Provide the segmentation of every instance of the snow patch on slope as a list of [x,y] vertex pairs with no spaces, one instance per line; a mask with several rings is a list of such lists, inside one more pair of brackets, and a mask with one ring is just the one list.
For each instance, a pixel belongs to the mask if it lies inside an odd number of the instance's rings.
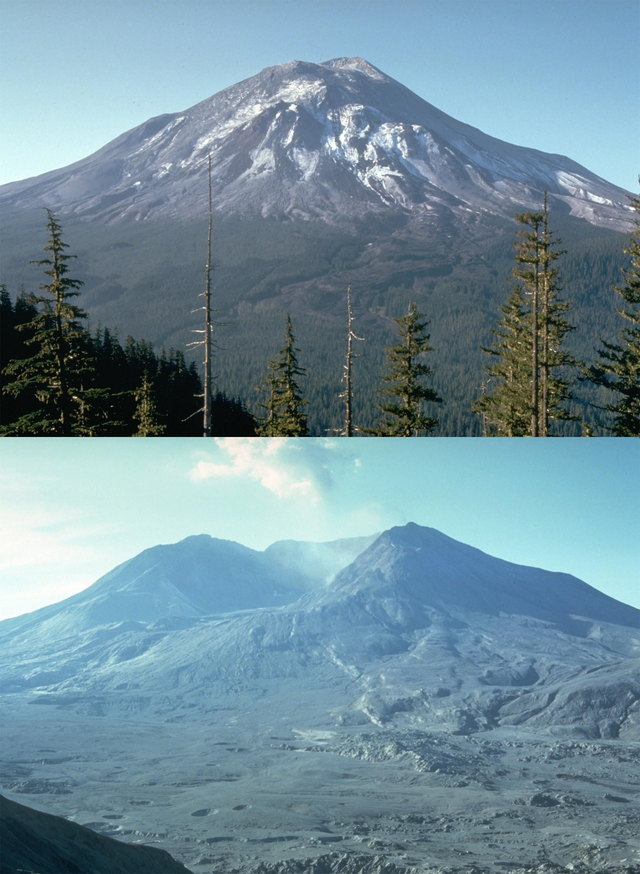
[[[502,142],[446,115],[361,58],[338,58],[319,64],[294,61],[265,70],[177,115],[153,119],[69,168],[0,188],[0,201],[21,208],[55,204],[57,209],[96,220],[116,221],[133,213],[140,219],[166,216],[191,218],[207,209],[206,155],[211,154],[215,210],[226,213],[273,214],[333,220],[370,212],[402,211],[422,216],[435,206],[452,214],[489,213],[511,217],[516,210],[538,208],[547,189],[550,203],[594,223],[620,229],[630,227],[627,194],[569,159]],[[351,175],[355,185],[345,186],[345,172]]]

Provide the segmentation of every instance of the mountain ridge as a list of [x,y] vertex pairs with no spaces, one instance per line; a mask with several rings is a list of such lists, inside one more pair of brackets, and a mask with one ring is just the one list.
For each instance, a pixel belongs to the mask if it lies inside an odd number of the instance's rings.
[[[160,619],[193,619],[210,614],[279,605],[295,599],[308,588],[323,582],[370,541],[369,537],[343,539],[321,543],[294,542],[300,554],[292,563],[291,571],[287,566],[292,552],[291,541],[278,541],[260,552],[236,542],[203,534],[189,536],[173,544],[160,544],[146,549],[107,572],[87,588],[58,603],[0,622],[0,638],[4,629],[13,630],[46,622],[50,632],[56,627],[60,634],[68,624],[72,633],[112,622],[153,622]],[[313,554],[314,564],[302,570],[305,551]]]
[[573,577],[501,561],[429,528],[409,525],[382,533],[327,585],[322,578],[298,598],[280,606],[266,605],[190,617],[135,621],[127,614],[121,623],[70,627],[66,637],[27,618],[24,626],[8,620],[0,624],[0,651],[8,656],[0,667],[0,685],[5,692],[32,695],[35,702],[106,713],[144,709],[157,714],[185,712],[192,707],[206,714],[240,693],[291,697],[301,709],[328,708],[340,724],[447,725],[455,732],[467,733],[523,723],[572,732],[583,708],[591,708],[586,731],[589,737],[633,735],[640,727],[635,715],[639,700],[640,611],[612,599]]
[[451,213],[463,218],[485,213],[509,216],[518,208],[532,208],[540,203],[544,188],[555,208],[604,226],[625,230],[630,224],[625,192],[568,158],[506,143],[447,115],[362,58],[339,58],[318,64],[298,60],[267,68],[181,112],[159,115],[120,135],[90,156],[67,167],[0,187],[0,205],[26,208],[45,204],[56,211],[98,221],[143,220],[168,216],[186,219],[207,212],[206,160],[211,154],[215,212],[334,221],[372,212],[400,212],[430,221]]
[[[338,573],[333,585],[333,591],[358,586],[361,579],[358,568],[361,564],[365,565],[363,585],[367,585],[372,568],[381,569],[385,576],[415,579],[421,572],[423,563],[430,562],[429,570],[439,586],[438,605],[471,607],[495,614],[501,612],[497,596],[506,596],[510,605],[536,610],[530,615],[543,619],[553,616],[560,610],[567,616],[577,615],[577,605],[598,619],[637,628],[640,618],[640,611],[603,593],[574,576],[563,572],[547,571],[498,558],[475,547],[462,543],[436,529],[411,523],[392,528],[385,532],[347,567]],[[515,582],[520,586],[532,583],[536,577],[557,582],[561,588],[569,591],[565,597],[554,596],[553,585],[545,586],[542,592],[542,603],[535,601],[540,592],[527,590],[523,597],[512,597]],[[457,574],[469,577],[465,588],[448,588],[445,583]],[[403,552],[388,565],[389,546],[399,547]],[[484,591],[476,600],[472,586],[482,587]],[[378,552],[374,564],[372,560],[374,552]],[[576,611],[571,610],[572,598]],[[400,567],[405,562],[409,568]]]

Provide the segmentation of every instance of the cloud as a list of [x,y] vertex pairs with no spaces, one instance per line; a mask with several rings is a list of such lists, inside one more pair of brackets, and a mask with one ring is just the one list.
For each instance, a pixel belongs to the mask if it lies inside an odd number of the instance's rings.
[[51,486],[51,479],[34,473],[32,480],[0,472],[0,620],[32,610],[68,596],[84,588],[98,577],[95,569],[106,563],[96,542],[105,534],[105,527],[80,509],[68,506],[61,495],[57,500],[47,499],[46,489]]
[[195,481],[239,477],[249,478],[257,482],[264,488],[282,498],[293,498],[300,497],[317,502],[322,495],[332,488],[335,474],[347,468],[353,470],[357,462],[353,455],[340,447],[338,441],[325,438],[239,438],[216,438],[215,442],[223,457],[221,461],[202,459],[191,469],[190,476]]
[[105,533],[105,527],[82,518],[80,513],[75,513],[59,508],[53,509],[38,505],[27,508],[14,505],[6,511],[0,511],[0,525],[2,532],[0,543],[0,572],[15,568],[28,567],[58,563],[69,566],[93,559],[96,553],[92,540]]

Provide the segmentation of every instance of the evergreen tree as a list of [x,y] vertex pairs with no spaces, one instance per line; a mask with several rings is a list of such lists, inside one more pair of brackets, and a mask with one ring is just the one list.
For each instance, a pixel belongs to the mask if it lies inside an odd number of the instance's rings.
[[377,405],[384,415],[376,428],[366,429],[365,433],[377,436],[392,436],[411,437],[429,433],[437,424],[437,419],[422,415],[423,402],[438,403],[443,402],[436,391],[422,384],[421,379],[431,375],[433,371],[418,358],[433,350],[429,343],[430,335],[424,333],[428,323],[423,313],[418,312],[416,302],[412,302],[407,315],[393,319],[399,330],[399,342],[386,350],[388,372],[381,377],[385,385],[378,391],[384,400]]
[[575,357],[563,348],[565,337],[576,328],[568,323],[566,315],[572,308],[571,302],[560,298],[561,285],[558,268],[551,265],[567,251],[557,248],[561,241],[548,229],[547,191],[544,195],[542,230],[540,240],[540,273],[541,295],[540,308],[540,388],[539,405],[540,411],[539,436],[549,436],[549,420],[577,421],[578,417],[569,413],[565,404],[573,399],[572,380],[563,375],[579,367]]
[[516,285],[506,303],[501,307],[502,317],[497,328],[492,331],[498,341],[490,348],[480,348],[498,360],[484,368],[489,378],[482,388],[492,387],[492,391],[474,402],[472,409],[483,416],[483,433],[488,436],[548,436],[550,420],[576,420],[564,405],[572,399],[571,382],[565,375],[568,369],[577,367],[576,359],[562,347],[566,336],[573,329],[566,317],[572,303],[561,299],[558,269],[552,265],[564,252],[556,247],[559,242],[549,230],[546,191],[543,212],[516,214],[516,220],[525,227],[517,232],[514,275]]
[[[585,371],[585,378],[615,394],[615,399],[604,407],[613,417],[613,423],[609,428],[617,436],[640,436],[640,221],[636,219],[636,226],[629,243],[623,250],[631,259],[630,269],[623,268],[624,286],[614,286],[615,291],[622,299],[621,307],[616,307],[618,313],[631,324],[620,329],[618,344],[610,343],[598,338],[603,347],[596,351],[599,360],[589,366]],[[631,197],[630,201],[635,210],[640,214],[640,198]]]
[[30,357],[13,360],[5,369],[5,373],[12,379],[4,390],[14,396],[33,392],[40,406],[21,416],[7,433],[34,435],[69,436],[78,433],[79,408],[83,402],[83,384],[90,376],[90,365],[85,354],[87,335],[82,322],[88,315],[70,300],[78,296],[82,281],[68,277],[68,261],[76,257],[65,252],[68,247],[62,240],[62,228],[51,211],[47,209],[49,242],[45,249],[51,255],[34,263],[46,267],[45,273],[52,281],[39,287],[48,294],[31,299],[37,310],[31,321],[20,326],[29,331],[28,345],[36,349]]
[[[489,379],[483,384],[483,396],[472,405],[473,411],[483,415],[483,436],[528,436],[531,428],[531,412],[529,395],[531,350],[531,333],[526,303],[521,286],[515,285],[506,303],[499,308],[503,314],[497,328],[491,330],[497,339],[492,348],[480,347],[497,361],[484,367]],[[493,390],[490,394],[485,391],[490,386]]]
[[539,436],[540,411],[539,406],[539,316],[540,268],[540,233],[544,217],[542,213],[516,214],[515,218],[524,228],[516,233],[515,258],[517,265],[513,272],[516,280],[520,282],[525,292],[530,295],[531,329],[531,378],[530,382],[531,398],[530,404],[531,416],[531,436]]
[[149,437],[160,436],[164,434],[166,430],[165,426],[161,424],[155,400],[155,394],[152,382],[148,373],[145,373],[141,385],[135,393],[135,399],[137,404],[134,419],[138,424],[138,429],[135,436],[142,437]]
[[266,415],[261,419],[258,428],[258,432],[259,436],[280,436],[279,425],[277,417],[279,408],[277,368],[277,357],[272,357],[267,364],[267,372],[261,384],[257,390],[262,392],[267,395],[266,403],[257,404],[266,411]]
[[302,411],[307,402],[303,400],[296,378],[305,374],[305,370],[298,365],[295,342],[290,315],[287,316],[284,346],[268,364],[268,372],[260,388],[268,394],[267,404],[259,404],[268,411],[259,428],[259,436],[308,436],[307,420]]

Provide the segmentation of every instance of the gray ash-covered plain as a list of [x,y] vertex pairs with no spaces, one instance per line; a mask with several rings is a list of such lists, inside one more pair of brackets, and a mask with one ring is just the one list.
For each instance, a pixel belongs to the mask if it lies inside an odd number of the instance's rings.
[[[365,731],[319,727],[295,729],[295,702],[273,696],[259,708],[223,709],[206,720],[186,718],[178,722],[90,717],[16,703],[5,712],[4,744],[17,758],[3,764],[3,792],[25,803],[43,806],[104,834],[165,849],[194,872],[250,871],[261,863],[275,866],[264,871],[308,870],[276,866],[283,861],[352,856],[405,867],[501,871],[538,866],[549,861],[561,868],[580,862],[590,870],[632,870],[640,851],[639,747],[614,741],[559,741],[511,729],[455,738],[446,733],[376,729]],[[56,757],[37,748],[55,738]]]
[[[640,683],[638,677],[638,613],[568,576],[509,565],[427,529],[409,526],[382,534],[328,584],[317,583],[287,605],[165,622],[122,619],[123,628],[87,626],[91,598],[105,598],[104,582],[84,594],[84,602],[0,624],[3,694],[1,790],[8,798],[65,817],[110,837],[162,848],[197,874],[331,874],[395,874],[401,872],[631,872],[640,870]],[[116,573],[118,596],[126,603],[128,585],[137,591],[153,574],[136,564],[135,580]],[[173,579],[187,601],[190,596],[188,581]],[[74,610],[82,620],[82,630],[72,634]],[[45,628],[57,628],[58,638],[46,637]]]

